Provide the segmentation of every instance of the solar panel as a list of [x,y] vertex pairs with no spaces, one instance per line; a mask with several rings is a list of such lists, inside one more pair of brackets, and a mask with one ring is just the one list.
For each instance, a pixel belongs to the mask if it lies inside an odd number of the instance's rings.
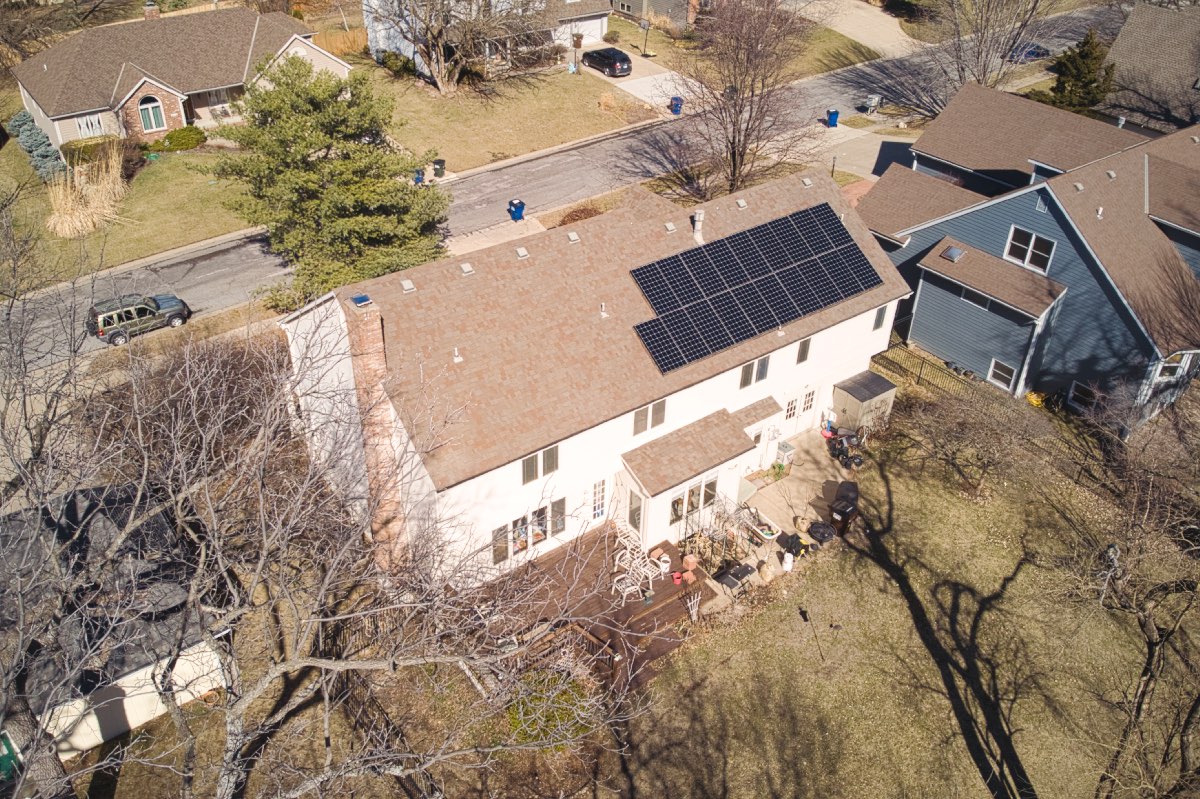
[[831,207],[824,203],[646,265],[630,272],[657,316],[634,327],[661,372],[666,373],[879,285],[882,281]]
[[665,373],[684,366],[687,362],[666,332],[664,325],[660,319],[655,318],[634,326],[635,330],[660,370]]

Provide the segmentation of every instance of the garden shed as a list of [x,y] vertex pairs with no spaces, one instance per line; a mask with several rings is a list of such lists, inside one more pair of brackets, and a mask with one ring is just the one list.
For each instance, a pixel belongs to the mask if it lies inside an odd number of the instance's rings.
[[833,407],[837,414],[839,426],[855,429],[861,426],[876,426],[885,422],[891,411],[897,386],[883,376],[867,370],[833,386]]

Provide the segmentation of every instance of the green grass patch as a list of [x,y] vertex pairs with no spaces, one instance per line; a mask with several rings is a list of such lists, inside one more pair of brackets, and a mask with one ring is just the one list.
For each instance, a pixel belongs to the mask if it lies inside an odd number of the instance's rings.
[[1034,83],[1030,84],[1019,89],[1017,93],[1027,95],[1035,91],[1048,91],[1056,84],[1056,78],[1051,77]]
[[[483,95],[465,87],[454,96],[444,97],[425,84],[412,79],[397,79],[378,67],[372,73],[378,88],[395,99],[391,135],[405,147],[417,154],[432,149],[447,161],[447,170],[458,172],[609,131],[656,116],[653,110],[587,71],[571,76],[563,67],[495,84],[495,94]],[[366,62],[354,62],[357,68],[370,68]]]
[[614,14],[609,17],[608,31],[618,33],[620,38],[615,46],[636,55],[641,55],[644,46],[647,51],[656,54],[658,58],[664,61],[664,66],[669,66],[669,61],[676,52],[688,49],[694,45],[692,41],[685,39],[674,39],[664,32],[654,27],[645,32],[636,24],[627,19]]
[[832,29],[819,26],[813,29],[802,53],[792,66],[799,78],[808,77],[846,67],[859,63],[880,58],[880,54],[871,48],[855,41]]
[[840,188],[863,180],[862,177],[856,174],[839,170],[835,170],[832,177],[835,182]]

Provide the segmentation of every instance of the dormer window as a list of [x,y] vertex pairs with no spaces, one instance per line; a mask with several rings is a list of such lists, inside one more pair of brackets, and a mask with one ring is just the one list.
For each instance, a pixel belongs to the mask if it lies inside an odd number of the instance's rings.
[[1005,254],[1006,259],[1043,273],[1047,272],[1055,247],[1055,242],[1051,240],[1014,226],[1011,230]]

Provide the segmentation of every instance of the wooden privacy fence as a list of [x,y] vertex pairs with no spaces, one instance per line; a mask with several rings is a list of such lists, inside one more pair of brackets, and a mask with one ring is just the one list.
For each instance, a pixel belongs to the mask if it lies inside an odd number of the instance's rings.
[[363,52],[367,46],[367,33],[365,28],[354,28],[348,31],[327,31],[316,34],[312,39],[313,43],[330,53],[336,56],[354,55]]

